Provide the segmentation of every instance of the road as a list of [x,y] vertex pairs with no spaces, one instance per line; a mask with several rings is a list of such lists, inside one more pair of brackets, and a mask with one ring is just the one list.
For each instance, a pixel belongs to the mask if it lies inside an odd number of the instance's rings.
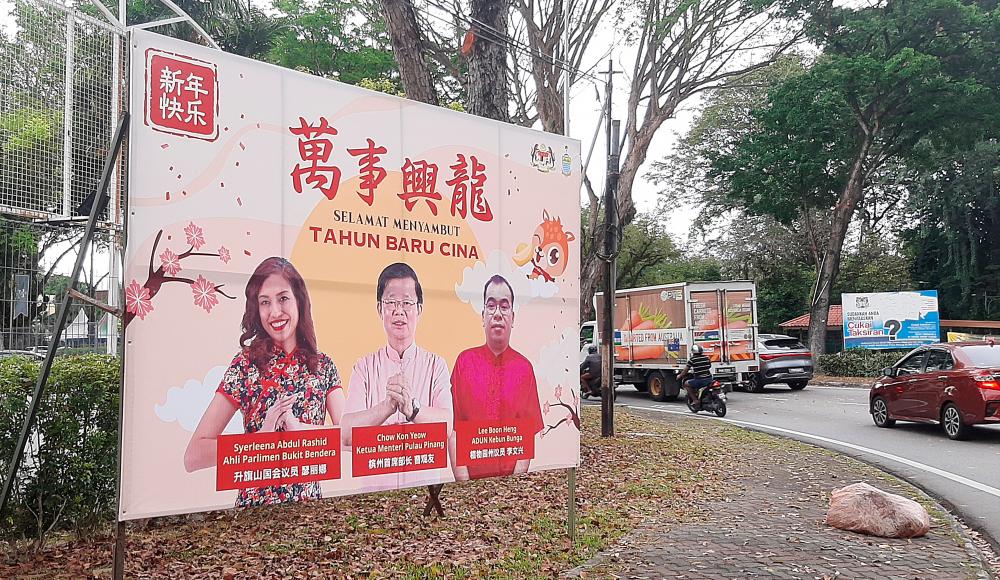
[[[987,535],[996,547],[1000,539],[1000,426],[976,427],[971,438],[965,441],[952,441],[945,436],[938,426],[898,422],[894,428],[880,429],[874,425],[868,412],[868,389],[810,385],[805,390],[794,392],[781,385],[775,385],[758,394],[735,392],[729,394],[729,412],[723,421],[788,437],[842,452],[876,465],[922,488],[959,514],[969,526]],[[656,403],[629,385],[618,387],[616,404],[653,409],[662,412],[693,416],[682,402]],[[699,413],[704,420],[719,420],[705,413]],[[599,400],[590,399],[584,404],[600,405]]]

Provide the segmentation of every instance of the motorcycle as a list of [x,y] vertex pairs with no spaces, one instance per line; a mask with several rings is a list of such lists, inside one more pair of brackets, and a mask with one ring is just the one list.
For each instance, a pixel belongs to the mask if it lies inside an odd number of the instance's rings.
[[687,403],[689,410],[694,413],[704,410],[713,412],[719,417],[724,417],[727,412],[727,397],[723,390],[721,382],[717,380],[713,380],[711,384],[698,390],[697,394],[698,396],[697,401],[693,403],[689,400]]

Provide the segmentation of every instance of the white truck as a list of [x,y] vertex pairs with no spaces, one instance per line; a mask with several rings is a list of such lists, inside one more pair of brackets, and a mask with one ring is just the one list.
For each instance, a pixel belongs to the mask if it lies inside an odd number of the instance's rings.
[[[640,288],[617,290],[614,305],[615,382],[634,384],[638,391],[648,391],[653,400],[664,401],[676,398],[680,390],[678,375],[686,366],[689,350],[695,344],[701,345],[712,361],[712,375],[730,388],[748,385],[751,376],[760,369],[756,343],[757,331],[756,288],[753,281],[722,281],[718,282],[687,282]],[[604,297],[599,292],[594,299],[598,319],[581,324],[581,356],[586,353],[589,345],[600,345],[599,335],[603,327],[600,306]]]

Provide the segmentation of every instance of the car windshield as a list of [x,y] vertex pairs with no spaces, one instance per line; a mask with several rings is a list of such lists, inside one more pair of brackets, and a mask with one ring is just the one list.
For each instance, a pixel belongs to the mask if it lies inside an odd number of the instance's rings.
[[766,339],[763,343],[766,348],[770,350],[784,350],[805,349],[804,345],[797,339],[791,338],[777,338],[773,339]]
[[964,357],[968,360],[970,365],[976,367],[1000,367],[1000,345],[996,346],[984,345],[976,345],[974,346],[966,346],[961,348]]

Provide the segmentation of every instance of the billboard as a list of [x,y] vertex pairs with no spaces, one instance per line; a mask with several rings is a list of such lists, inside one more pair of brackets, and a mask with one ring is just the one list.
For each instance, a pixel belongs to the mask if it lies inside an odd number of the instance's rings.
[[937,290],[854,294],[842,294],[844,349],[857,348],[880,349],[907,349],[940,341],[940,322]]
[[575,466],[579,464],[578,364],[580,143],[310,76],[137,30],[131,39],[128,245],[125,252],[125,374],[120,516],[122,520],[240,506],[263,505]]

